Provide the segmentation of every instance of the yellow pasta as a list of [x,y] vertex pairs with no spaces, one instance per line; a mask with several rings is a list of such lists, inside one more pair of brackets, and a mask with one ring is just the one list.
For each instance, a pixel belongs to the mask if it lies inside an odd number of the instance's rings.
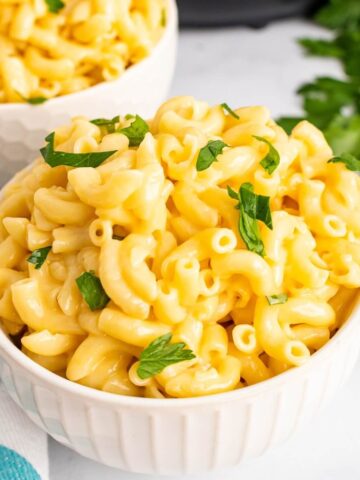
[[[275,124],[264,107],[248,107],[235,110],[238,118],[190,97],[176,97],[163,104],[137,141],[119,131],[137,120],[119,117],[115,131],[79,118],[55,131],[55,152],[78,154],[111,153],[97,165],[51,167],[46,156],[18,174],[4,190],[0,204],[0,319],[8,335],[21,335],[22,351],[40,365],[85,386],[117,394],[160,398],[211,395],[255,384],[306,362],[340,327],[360,287],[360,218],[356,207],[360,200],[360,178],[340,163],[327,163],[332,154],[321,132],[307,122],[301,122],[289,136]],[[83,43],[70,59],[74,63],[94,34],[101,36],[108,27],[109,16],[121,13],[116,26],[128,40],[135,41],[133,26],[135,16],[143,35],[147,24],[156,26],[156,16],[143,20],[112,1],[92,1],[99,22],[94,27],[88,2],[70,2],[64,11],[75,38]],[[17,12],[11,27],[11,38],[32,41],[35,49],[41,49],[41,33],[32,27],[47,12],[39,7],[32,20],[25,15],[30,4],[16,1],[6,5]],[[244,184],[248,192],[266,199],[271,222],[253,213],[242,196]],[[273,173],[262,165],[270,147],[253,135],[264,137],[278,151],[280,160]],[[222,151],[202,170],[198,165],[204,148],[220,140]],[[41,28],[55,33],[60,25],[42,20]],[[138,55],[148,45],[144,36],[135,49]],[[0,14],[5,4],[0,0]]]
[[80,91],[101,82],[114,80],[120,77],[127,68],[147,57],[162,36],[166,23],[167,0],[148,0],[133,3],[121,0],[65,0],[59,3],[59,8],[44,0],[0,0],[0,103],[13,102],[22,102],[40,97],[47,99]]

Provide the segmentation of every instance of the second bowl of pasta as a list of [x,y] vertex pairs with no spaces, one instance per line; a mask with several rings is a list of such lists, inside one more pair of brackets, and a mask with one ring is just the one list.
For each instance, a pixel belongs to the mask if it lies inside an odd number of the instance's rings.
[[356,174],[357,162],[346,154],[335,158],[322,133],[307,121],[298,124],[289,137],[273,120],[265,107],[247,107],[234,110],[226,104],[212,106],[189,97],[176,97],[164,103],[150,121],[132,113],[98,121],[79,118],[47,135],[39,159],[15,176],[4,190],[0,205],[0,315],[3,330],[0,334],[1,375],[10,394],[40,426],[61,442],[94,459],[130,471],[152,473],[184,473],[235,465],[250,456],[258,455],[296,430],[307,416],[314,413],[350,373],[358,352],[360,265],[360,218],[354,207],[360,202],[360,179]]
[[175,0],[148,0],[133,4],[111,0],[91,1],[68,0],[56,3],[45,0],[34,2],[0,2],[0,146],[3,176],[9,178],[36,154],[47,131],[77,115],[85,115],[89,118],[107,117],[134,112],[147,116],[152,115],[168,92],[175,65],[177,37],[177,12]]

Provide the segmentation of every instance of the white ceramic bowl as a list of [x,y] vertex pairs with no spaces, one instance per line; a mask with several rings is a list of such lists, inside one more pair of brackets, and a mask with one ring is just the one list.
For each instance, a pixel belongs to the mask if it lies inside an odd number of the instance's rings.
[[104,82],[80,92],[52,99],[42,105],[34,106],[22,103],[0,104],[0,166],[2,183],[28,163],[38,156],[38,150],[44,143],[44,139],[49,132],[60,125],[68,123],[70,117],[84,115],[90,118],[96,118],[100,117],[111,118],[119,114],[137,113],[145,117],[151,117],[167,95],[173,75],[175,65],[178,30],[178,20],[176,4],[175,0],[167,0],[168,4],[167,24],[163,36],[155,47],[150,56],[126,70],[119,79],[111,82]]
[[180,474],[208,471],[240,464],[244,459],[260,455],[273,446],[281,442],[301,427],[305,419],[321,411],[323,405],[349,376],[355,363],[359,349],[360,327],[360,295],[345,323],[336,335],[302,367],[293,369],[262,383],[239,390],[213,396],[185,399],[149,399],[121,396],[102,392],[72,383],[42,368],[19,351],[0,330],[0,375],[9,394],[34,422],[58,441],[85,456],[103,463],[126,471],[159,474]]

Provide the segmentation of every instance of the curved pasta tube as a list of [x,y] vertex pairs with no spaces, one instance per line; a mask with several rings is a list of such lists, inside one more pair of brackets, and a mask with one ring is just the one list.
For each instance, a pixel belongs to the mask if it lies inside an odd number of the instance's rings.
[[253,290],[258,295],[270,295],[275,291],[275,287],[273,275],[271,268],[263,258],[252,252],[245,250],[238,250],[220,255],[214,255],[211,260],[211,265],[216,274],[226,279],[232,275],[242,275],[248,279]]
[[145,261],[147,257],[153,254],[155,243],[153,237],[149,236],[143,236],[132,234],[122,241],[112,240],[106,241],[101,248],[100,259],[100,267],[99,271],[102,284],[106,292],[116,305],[123,309],[125,313],[144,319],[148,317],[151,302],[155,301],[157,294],[157,285],[155,276],[148,267]]
[[173,266],[175,261],[182,258],[197,258],[200,262],[218,253],[224,254],[233,250],[236,246],[237,241],[234,233],[230,229],[222,228],[213,228],[211,229],[206,229],[196,234],[190,239],[172,251],[170,255],[164,260],[161,270],[163,277],[166,277]]
[[158,294],[153,305],[154,314],[157,319],[162,322],[170,325],[179,323],[185,320],[187,313],[187,309],[180,305],[179,295],[179,291],[174,287],[170,287],[164,282],[160,280],[158,283]]
[[10,236],[3,240],[0,244],[0,268],[9,268],[11,269],[18,266],[27,251],[11,236]]
[[140,171],[136,170],[122,170],[114,173],[109,177],[102,180],[101,175],[97,169],[89,168],[74,169],[68,173],[69,182],[72,187],[78,196],[85,204],[93,206],[95,208],[112,208],[122,204],[136,189],[140,187],[143,177]]
[[222,357],[226,356],[228,349],[228,339],[227,334],[225,328],[218,324],[206,324],[204,328],[201,341],[200,355],[204,360],[212,363]]
[[23,337],[21,340],[23,346],[29,351],[39,355],[48,356],[60,355],[76,348],[81,341],[81,337],[67,334],[58,334],[60,333],[53,334],[47,330],[43,330],[41,331],[32,333]]
[[113,338],[104,336],[98,337],[90,334],[79,346],[75,351],[70,360],[67,366],[66,375],[69,380],[78,381],[91,374],[94,370],[105,357],[114,352],[120,356],[123,352],[123,347],[122,343]]
[[312,288],[320,288],[324,286],[329,277],[329,271],[324,268],[318,267],[313,260],[314,252],[316,246],[316,242],[310,233],[305,233],[305,232],[295,236],[292,240],[288,242],[288,261],[289,263],[288,274],[302,283],[305,287]]
[[229,354],[235,357],[240,361],[241,365],[241,377],[246,381],[247,385],[252,385],[263,381],[268,379],[272,376],[270,370],[256,353],[248,354],[241,352],[237,349],[233,343],[229,343]]
[[295,325],[292,329],[295,338],[303,342],[308,348],[312,349],[317,350],[327,343],[330,338],[330,332],[329,328],[320,326],[299,325]]
[[290,298],[284,304],[279,307],[279,322],[282,324],[294,325],[292,324],[304,324],[315,327],[330,327],[335,321],[335,312],[331,306],[327,302],[319,300],[317,298],[309,296],[295,298],[297,297]]
[[200,102],[189,96],[173,98],[164,103],[158,110],[151,124],[151,130],[155,133],[166,133],[181,137],[185,129],[191,127],[200,129],[209,135],[217,135],[222,132],[225,122],[225,117],[220,106],[211,108],[204,102]]
[[80,335],[84,333],[74,317],[65,315],[61,312],[51,307],[47,301],[39,287],[39,282],[34,278],[29,278],[14,283],[11,287],[13,304],[21,319],[31,328],[36,331],[45,329],[55,334],[59,333],[76,335]]
[[0,268],[0,318],[9,322],[17,324],[24,325],[23,321],[20,318],[13,304],[11,292],[11,285],[25,278],[25,273],[16,271],[12,269],[6,268]]
[[322,208],[322,196],[325,189],[325,183],[318,180],[306,180],[300,185],[299,192],[299,205],[301,215],[305,217],[307,223],[312,231],[320,235],[325,235],[329,237],[341,237],[345,236],[347,230],[345,222],[341,218],[336,215],[325,212]]
[[154,340],[160,336],[170,332],[171,328],[170,326],[157,322],[130,317],[119,310],[116,310],[112,308],[106,308],[101,312],[98,323],[98,326],[100,330],[110,336],[134,346],[145,347]]
[[254,321],[254,326],[256,330],[259,343],[264,350],[269,356],[292,365],[298,366],[303,364],[311,354],[304,343],[298,340],[294,340],[289,338],[279,323],[280,305],[269,306],[264,298],[258,298],[256,305]]
[[79,225],[83,225],[89,221],[93,217],[94,213],[93,209],[89,206],[80,202],[78,198],[72,193],[59,188],[41,188],[34,194],[34,202],[37,208],[41,211],[45,218],[56,224]]
[[227,355],[219,360],[216,367],[211,367],[203,371],[195,366],[193,369],[189,369],[172,378],[166,382],[165,387],[166,393],[171,396],[180,398],[207,395],[224,392],[234,389],[240,381],[241,371],[241,363],[237,358]]

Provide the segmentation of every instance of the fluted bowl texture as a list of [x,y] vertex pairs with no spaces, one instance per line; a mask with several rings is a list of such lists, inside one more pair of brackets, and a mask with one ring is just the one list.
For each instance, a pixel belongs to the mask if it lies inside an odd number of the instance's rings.
[[270,448],[282,442],[302,426],[306,419],[321,411],[323,406],[350,375],[355,363],[359,349],[360,321],[360,295],[356,301],[343,326],[325,346],[311,357],[304,366],[290,370],[262,383],[231,392],[204,397],[181,399],[153,399],[121,396],[91,389],[71,382],[48,371],[32,361],[14,346],[0,329],[0,376],[9,394],[34,422],[59,442],[71,448],[80,454],[107,465],[131,472],[155,474],[182,474],[209,471],[238,465],[245,459],[261,455]]

